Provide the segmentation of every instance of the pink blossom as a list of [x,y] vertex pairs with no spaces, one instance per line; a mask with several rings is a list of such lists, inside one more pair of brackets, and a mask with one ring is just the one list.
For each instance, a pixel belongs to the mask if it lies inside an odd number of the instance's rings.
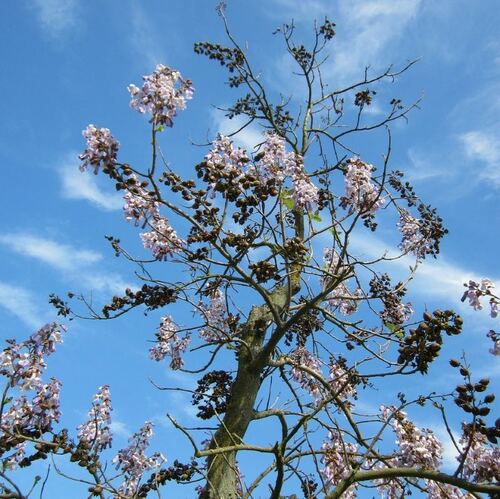
[[483,308],[480,298],[485,296],[489,297],[490,311],[490,315],[492,318],[496,318],[498,314],[498,306],[500,302],[497,296],[494,295],[492,290],[496,287],[490,279],[482,278],[480,284],[472,280],[469,280],[468,284],[464,284],[467,288],[462,297],[461,301],[469,300],[469,305],[473,307],[474,310],[482,310]]
[[472,434],[472,439],[470,429],[464,425],[464,433],[459,441],[463,450],[461,455],[456,458],[461,461],[463,453],[469,447],[463,468],[463,474],[466,479],[478,482],[490,482],[496,479],[500,476],[500,448],[497,446],[491,446],[487,445],[486,437],[477,431]]
[[431,251],[433,246],[433,242],[427,238],[423,236],[420,230],[421,226],[421,222],[417,219],[413,217],[403,209],[400,216],[400,220],[397,225],[402,235],[402,241],[399,245],[399,248],[405,253],[412,253],[419,258],[423,257]]
[[332,390],[340,399],[344,400],[350,397],[354,397],[356,394],[356,388],[350,381],[350,375],[344,364],[331,357],[329,364],[329,377]]
[[408,420],[405,412],[400,411],[393,407],[389,407],[381,406],[382,419],[386,422],[390,418],[390,424],[397,437],[396,442],[399,447],[399,451],[393,459],[391,465],[396,466],[421,467],[432,469],[438,469],[441,463],[442,457],[442,445],[431,430],[418,428],[415,424]]
[[286,143],[284,138],[273,132],[266,133],[266,139],[262,147],[261,157],[256,164],[259,174],[265,179],[274,178],[278,184],[282,183],[287,176],[292,176],[301,170],[297,162],[298,157],[295,153],[286,151]]
[[294,363],[291,370],[292,379],[300,384],[302,388],[310,394],[317,404],[323,397],[320,382],[313,376],[299,367],[304,366],[321,375],[321,361],[311,353],[304,347],[298,347],[291,356]]
[[338,280],[340,281],[331,292],[327,296],[325,300],[328,308],[337,309],[344,315],[350,315],[356,312],[360,300],[364,295],[361,289],[357,288],[354,293],[350,292],[342,277],[350,274],[349,268],[340,262],[338,253],[334,249],[328,248],[324,250],[325,272],[321,278],[321,284],[323,289],[328,288],[332,282]]
[[176,115],[178,109],[182,110],[186,108],[186,101],[192,98],[193,92],[192,82],[182,78],[180,72],[158,63],[154,72],[143,77],[144,82],[142,88],[139,89],[136,85],[132,84],[128,85],[128,90],[132,97],[130,105],[140,113],[150,113],[152,117],[152,122],[157,125],[163,125],[171,127],[173,124],[173,119]]
[[180,252],[185,242],[179,238],[174,229],[169,225],[167,220],[162,217],[157,217],[151,223],[152,230],[148,232],[140,234],[141,239],[145,248],[150,249],[157,260],[166,260],[168,257]]
[[346,194],[341,199],[341,207],[348,208],[351,213],[356,211],[367,214],[372,214],[384,205],[385,201],[380,195],[379,189],[371,182],[371,175],[374,169],[372,165],[364,162],[358,158],[355,157],[348,160],[345,173],[345,184]]
[[149,445],[149,441],[153,434],[153,426],[150,422],[146,422],[140,430],[129,439],[129,446],[119,451],[113,462],[120,471],[125,476],[124,480],[119,489],[120,493],[128,497],[135,497],[140,480],[146,472],[159,469],[166,460],[164,456],[157,452],[148,458],[144,453]]
[[[340,434],[336,429],[329,432],[327,441],[322,446],[323,456],[321,460],[324,467],[321,471],[328,488],[336,485],[351,474],[352,470],[351,462],[354,462],[357,451],[357,445],[343,440]],[[355,484],[348,489],[343,493],[342,497],[348,499],[352,499],[356,497],[356,489],[357,485]]]
[[134,221],[136,226],[142,220],[147,218],[148,216],[159,217],[159,204],[153,197],[151,192],[142,187],[135,174],[133,174],[128,178],[134,181],[134,184],[130,185],[124,196],[125,203],[123,208],[125,219],[129,221]]
[[119,146],[119,144],[112,136],[109,129],[105,128],[98,128],[91,123],[82,133],[87,142],[87,146],[83,153],[78,158],[83,161],[80,166],[80,170],[85,171],[89,165],[94,168],[94,173],[97,174],[100,167],[114,167]]
[[166,316],[161,319],[160,326],[156,335],[158,341],[157,344],[150,349],[150,356],[153,360],[160,361],[164,359],[168,354],[171,358],[170,367],[173,369],[180,369],[183,365],[182,354],[185,352],[191,340],[188,335],[181,339],[177,333],[178,329],[170,316]]
[[210,296],[210,301],[208,306],[202,303],[199,304],[199,309],[203,316],[206,324],[199,332],[201,338],[202,338],[209,343],[214,343],[227,341],[229,339],[231,332],[228,323],[228,313],[224,296],[220,289],[215,289]]
[[78,439],[82,442],[89,448],[93,448],[97,454],[108,447],[111,447],[112,441],[112,435],[110,426],[111,422],[111,413],[112,409],[111,404],[109,388],[107,385],[100,386],[93,398],[92,406],[88,413],[88,420],[78,427]]
[[492,355],[499,356],[500,354],[500,335],[498,335],[495,331],[491,330],[487,333],[487,337],[491,339],[493,343],[493,347],[489,349],[489,351]]

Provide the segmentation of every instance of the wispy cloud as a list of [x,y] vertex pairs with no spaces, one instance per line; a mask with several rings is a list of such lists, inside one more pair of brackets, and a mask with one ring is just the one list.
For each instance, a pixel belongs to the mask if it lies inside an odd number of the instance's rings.
[[39,20],[43,29],[53,37],[57,37],[63,34],[76,25],[77,15],[77,0],[32,0],[34,6],[37,12]]
[[134,49],[140,57],[141,61],[149,68],[153,67],[158,64],[165,62],[165,55],[161,49],[161,37],[157,35],[153,24],[144,10],[139,3],[133,2],[131,12],[131,42]]
[[388,49],[394,43],[394,52],[399,48],[395,42],[400,38],[407,28],[408,24],[418,15],[422,0],[401,0],[397,2],[393,0],[341,0],[334,6],[330,0],[273,0],[282,8],[278,10],[282,19],[283,14],[293,18],[295,22],[305,21],[309,23],[327,16],[336,21],[341,36],[336,39],[334,49],[334,57],[323,68],[325,76],[339,83],[344,83],[362,75],[365,67],[369,66],[375,71],[388,63]]
[[24,233],[13,233],[0,236],[0,243],[8,247],[17,253],[37,259],[59,270],[73,270],[93,264],[101,260],[103,255],[91,250],[79,250],[69,245],[60,243],[33,235]]
[[481,164],[482,168],[478,176],[483,180],[491,183],[495,188],[500,188],[500,140],[491,133],[485,131],[475,130],[460,135],[459,138],[464,148],[464,150],[468,158]]
[[[410,291],[427,296],[450,300],[459,305],[459,300],[464,288],[463,284],[470,279],[476,280],[487,277],[496,283],[500,284],[500,276],[486,276],[479,275],[472,269],[467,269],[457,264],[448,261],[444,255],[440,255],[439,260],[429,259],[420,264],[410,287]],[[373,234],[366,235],[359,233],[351,238],[352,245],[357,254],[366,259],[377,259],[384,256],[388,258],[397,256],[400,251]],[[415,266],[415,259],[408,255],[398,259],[381,263],[383,266],[392,269],[402,279],[404,272],[408,273],[411,266]]]
[[41,311],[33,294],[25,288],[0,282],[0,306],[18,318],[31,328],[40,328],[47,319],[47,314]]
[[77,157],[76,153],[70,153],[58,169],[62,185],[61,195],[67,199],[84,200],[88,201],[97,207],[108,211],[120,209],[123,205],[123,201],[119,195],[113,192],[105,192],[98,186],[96,177],[89,172],[83,173],[79,171],[77,163],[75,159]]
[[[245,124],[245,119],[241,116],[237,116],[231,119],[225,116],[223,111],[215,109],[212,114],[212,120],[214,131],[229,135],[240,130]],[[249,151],[253,151],[254,147],[262,142],[264,138],[261,130],[251,123],[250,125],[241,130],[234,138],[235,142],[244,148]]]
[[18,232],[0,236],[0,243],[21,255],[33,258],[61,272],[64,278],[73,282],[77,282],[79,286],[98,291],[122,292],[126,287],[135,287],[116,273],[104,271],[98,265],[104,256],[92,250],[78,249],[73,246],[31,234]]

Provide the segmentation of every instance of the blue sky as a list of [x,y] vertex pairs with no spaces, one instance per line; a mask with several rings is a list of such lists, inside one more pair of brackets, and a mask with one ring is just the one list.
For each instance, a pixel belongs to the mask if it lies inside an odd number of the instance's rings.
[[[212,106],[228,104],[236,95],[223,85],[224,72],[192,51],[194,41],[224,41],[222,25],[215,12],[215,2],[193,0],[181,2],[148,1],[6,0],[0,18],[1,91],[0,160],[7,180],[2,193],[2,219],[0,229],[0,317],[4,326],[2,338],[21,338],[56,316],[46,301],[50,292],[81,291],[100,302],[136,282],[132,269],[115,258],[103,235],[114,234],[135,251],[140,251],[137,230],[123,221],[120,197],[103,178],[79,174],[77,156],[84,146],[81,131],[89,123],[109,127],[120,142],[122,157],[135,164],[148,159],[148,129],[145,119],[129,108],[128,83],[137,83],[160,62],[176,68],[195,83],[195,96],[162,141],[169,162],[181,169],[197,163],[207,150],[192,145],[234,127]],[[409,123],[395,126],[392,167],[406,171],[422,197],[438,208],[451,232],[442,245],[441,258],[425,264],[410,289],[415,306],[454,307],[466,317],[466,332],[451,346],[450,355],[464,349],[471,351],[471,361],[481,375],[500,376],[499,361],[487,354],[486,332],[499,322],[460,303],[463,281],[488,277],[500,286],[499,254],[500,190],[500,7],[497,1],[353,0],[262,0],[252,2],[229,0],[227,14],[237,39],[247,42],[250,56],[274,94],[301,95],[273,30],[293,18],[305,37],[314,18],[322,19],[326,13],[339,27],[325,71],[332,85],[340,85],[361,76],[365,65],[377,70],[421,57],[421,61],[393,85],[379,89],[380,97],[398,96],[407,102],[422,97],[421,109],[411,114]],[[157,393],[148,380],[191,387],[192,380],[149,361],[147,352],[160,316],[135,313],[123,321],[101,322],[72,321],[64,344],[50,362],[49,371],[63,381],[63,407],[66,425],[71,428],[82,422],[97,386],[110,383],[114,409],[117,448],[148,418],[157,422],[158,440],[170,461],[187,449],[185,441],[167,425],[164,415],[167,411],[194,425],[193,410],[179,394]],[[394,236],[383,231],[372,237],[361,237],[356,242],[361,253],[382,252],[398,243]],[[239,140],[248,147],[255,145],[258,131],[250,129]],[[47,485],[58,493],[68,486],[54,479]],[[451,385],[455,381],[449,370],[435,372]],[[367,144],[368,154],[381,156],[375,144]],[[404,261],[394,268],[396,273],[409,265]],[[380,112],[376,99],[371,112]]]

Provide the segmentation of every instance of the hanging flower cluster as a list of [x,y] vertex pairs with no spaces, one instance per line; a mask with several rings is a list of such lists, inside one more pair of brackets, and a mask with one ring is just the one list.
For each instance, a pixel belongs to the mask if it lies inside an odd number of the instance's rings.
[[93,398],[92,406],[88,413],[88,420],[78,427],[78,438],[81,445],[88,449],[93,448],[96,454],[111,446],[112,442],[111,421],[111,413],[112,409],[111,404],[109,386],[104,385],[99,387],[97,392]]
[[425,257],[425,255],[431,252],[433,247],[434,242],[426,237],[422,232],[422,222],[411,216],[407,211],[402,210],[399,221],[397,225],[402,235],[402,240],[398,247],[405,253],[413,253],[418,259]]
[[[356,312],[360,300],[364,295],[362,290],[358,287],[353,293],[348,289],[344,279],[335,286],[326,298],[326,303],[329,308],[333,310],[337,310],[344,315],[350,315]],[[321,279],[321,284],[323,290],[330,286],[332,282],[339,278],[345,279],[344,274],[348,274],[349,270],[344,264],[340,263],[338,254],[334,249],[328,248],[324,251],[325,272]]]
[[332,390],[341,400],[345,400],[356,395],[356,389],[354,384],[352,383],[351,376],[345,365],[345,360],[340,358],[336,359],[332,357],[329,363],[329,377]]
[[183,365],[182,355],[187,348],[191,340],[188,335],[181,339],[178,335],[178,328],[170,316],[162,317],[160,325],[156,334],[157,340],[157,344],[150,349],[150,357],[156,361],[161,361],[167,356],[171,357],[170,367],[175,370],[181,368]]
[[408,420],[405,412],[397,410],[395,407],[389,407],[381,406],[382,421],[386,421],[390,418],[390,424],[397,437],[396,443],[399,445],[399,451],[392,461],[393,466],[421,467],[433,470],[438,469],[441,463],[442,457],[442,445],[430,429],[419,429],[415,424]]
[[119,451],[113,462],[120,471],[125,477],[118,491],[126,497],[135,497],[137,492],[138,486],[141,479],[146,472],[159,469],[166,459],[161,453],[157,452],[148,458],[144,453],[149,445],[149,441],[153,434],[153,424],[147,421],[140,430],[129,439],[129,446]]
[[[321,472],[328,488],[336,485],[342,480],[348,477],[352,471],[352,463],[356,461],[357,445],[343,440],[340,434],[336,429],[329,432],[327,441],[323,443],[321,448],[324,453],[321,461],[324,466]],[[356,490],[357,484],[354,484],[343,493],[342,497],[348,499],[352,499],[356,498]]]
[[300,368],[300,366],[304,366],[321,375],[321,361],[311,353],[304,347],[299,347],[292,353],[291,357],[294,363],[291,370],[292,379],[300,384],[303,389],[311,395],[317,404],[323,397],[323,391],[321,386],[317,379],[307,372]]
[[171,227],[166,219],[162,217],[158,217],[150,223],[152,229],[151,231],[140,234],[141,239],[145,248],[150,249],[154,256],[158,260],[165,260],[169,257],[181,251],[185,241],[178,236],[175,230]]
[[[52,425],[60,420],[60,382],[53,377],[49,383],[43,383],[42,375],[46,367],[45,357],[53,353],[57,344],[62,342],[62,331],[66,330],[61,324],[51,323],[44,326],[25,341],[18,343],[14,340],[7,340],[7,346],[0,354],[0,374],[7,378],[7,389],[17,389],[22,393],[18,396],[7,396],[7,390],[3,400],[3,410],[0,420],[0,447],[4,450],[10,450],[13,454],[2,457],[2,464],[12,470],[23,458],[25,453],[25,441],[22,435],[39,436],[52,429]],[[31,398],[26,395],[30,391],[34,393]]]
[[221,290],[217,288],[210,293],[210,301],[208,306],[203,303],[199,303],[199,309],[202,314],[205,321],[205,326],[199,330],[199,336],[209,343],[215,343],[227,341],[231,333],[228,321],[228,314],[224,295]]
[[497,334],[494,330],[490,330],[487,334],[487,337],[490,338],[493,343],[493,346],[488,350],[491,354],[496,356],[500,356],[500,335]]
[[82,133],[87,142],[87,146],[83,153],[78,157],[82,162],[79,168],[83,172],[89,167],[94,168],[94,173],[97,174],[100,167],[107,168],[114,168],[119,147],[119,143],[112,136],[109,129],[105,128],[98,128],[91,123]]
[[345,196],[341,197],[341,206],[346,209],[351,213],[358,212],[365,214],[373,214],[385,204],[385,200],[380,195],[379,189],[372,183],[371,176],[374,169],[373,165],[366,163],[358,158],[354,157],[347,161],[345,172],[345,188],[346,192]]
[[473,307],[474,310],[482,310],[483,306],[480,300],[481,297],[489,297],[490,311],[490,316],[495,319],[498,315],[498,307],[500,303],[499,299],[495,296],[494,296],[492,291],[495,287],[494,283],[488,279],[481,279],[480,284],[470,279],[468,283],[463,285],[468,288],[467,289],[462,296],[461,301],[469,300],[469,305]]
[[145,220],[149,217],[159,217],[159,204],[156,200],[152,192],[146,189],[144,185],[140,184],[135,174],[131,174],[127,182],[127,191],[124,196],[124,204],[123,208],[125,219],[128,221],[134,221],[135,225],[138,225],[141,220]]
[[465,449],[468,449],[463,468],[463,474],[466,479],[478,482],[492,482],[499,479],[500,475],[500,449],[497,445],[491,447],[486,445],[486,437],[477,430],[472,433],[470,425],[463,425],[463,434],[459,442],[462,447],[462,454],[456,458],[461,461]]
[[130,105],[140,113],[148,113],[152,116],[151,121],[156,125],[162,125],[170,127],[173,125],[173,119],[176,115],[178,109],[182,110],[186,108],[186,101],[192,98],[194,89],[191,81],[182,78],[180,72],[172,69],[160,63],[152,74],[143,77],[144,82],[142,88],[138,88],[135,84],[131,84],[127,87],[132,97]]

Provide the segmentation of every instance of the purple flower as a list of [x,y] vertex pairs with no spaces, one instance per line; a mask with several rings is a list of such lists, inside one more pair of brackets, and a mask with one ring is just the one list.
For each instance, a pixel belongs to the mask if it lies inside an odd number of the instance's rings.
[[87,147],[79,157],[82,162],[80,166],[80,171],[85,171],[89,166],[94,168],[94,173],[97,174],[100,167],[107,168],[113,168],[116,162],[116,158],[119,147],[119,143],[112,136],[109,129],[105,128],[98,128],[91,123],[82,133],[87,142]]

